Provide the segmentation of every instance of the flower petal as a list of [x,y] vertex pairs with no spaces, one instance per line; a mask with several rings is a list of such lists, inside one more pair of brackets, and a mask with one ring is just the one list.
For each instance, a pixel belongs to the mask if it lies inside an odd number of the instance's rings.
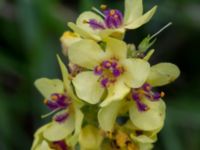
[[116,101],[118,102],[113,102],[107,106],[104,107],[99,110],[98,115],[98,119],[100,127],[105,131],[112,131],[114,124],[116,120],[118,114],[122,105],[123,101],[118,101],[120,102]]
[[138,128],[142,130],[147,131],[157,130],[163,127],[165,116],[165,111],[166,107],[164,101],[162,100],[158,100],[160,101],[153,102],[147,99],[143,99],[143,102],[150,108],[146,111],[139,111],[136,104],[134,103],[131,104],[129,111],[130,119],[134,125]]
[[127,24],[134,21],[139,17],[142,16],[143,12],[143,4],[142,0],[125,0],[125,6],[124,19],[124,23]]
[[100,84],[98,81],[99,77],[95,75],[94,74],[92,71],[86,71],[88,72],[83,72],[77,75],[72,81],[75,88],[76,93],[79,98],[91,104],[95,104],[99,102],[102,95],[104,91],[104,89]]
[[74,32],[79,34],[81,37],[95,40],[95,41],[99,41],[102,39],[97,35],[86,31],[80,27],[79,27],[75,24],[71,22],[68,23],[69,28],[71,28]]
[[64,87],[62,81],[58,79],[53,79],[53,80],[46,78],[39,78],[41,79],[37,79],[34,84],[35,84],[36,87],[45,98],[49,98],[50,95],[54,93],[63,93],[64,89]]
[[154,6],[154,7],[142,16],[138,18],[132,22],[126,25],[125,26],[126,29],[135,29],[145,24],[150,21],[150,20],[156,11],[157,7],[158,6]]
[[44,140],[43,136],[43,132],[52,124],[50,123],[47,124],[39,128],[34,135],[34,140],[32,145],[31,150],[35,150],[38,145],[43,141],[41,140]]
[[93,68],[99,64],[100,64],[102,56],[104,52],[102,51],[100,46],[95,42],[91,40],[82,40],[74,44],[70,47],[68,52],[69,58],[71,62],[80,66],[83,67],[90,69],[95,69]]
[[99,150],[100,148],[101,143],[103,139],[101,132],[99,129],[93,126],[89,125],[86,126],[82,129],[79,137],[79,141],[81,148],[81,149],[88,150]]
[[67,138],[67,143],[69,146],[73,147],[77,144],[78,140],[78,137],[81,130],[83,119],[84,115],[80,110],[76,108],[75,111],[75,131],[73,135],[74,136],[71,136],[68,140]]
[[112,85],[109,87],[108,88],[108,94],[104,101],[99,105],[102,107],[104,107],[108,105],[112,102],[115,101],[119,101],[121,100],[129,93],[130,89],[131,88],[129,88],[124,84],[123,80],[119,79],[117,80],[119,81],[117,81]]
[[139,86],[143,85],[147,78],[149,74],[150,68],[150,66],[148,62],[144,60],[140,59],[127,59],[123,62],[124,68],[125,66],[125,71],[124,78],[125,82],[129,87],[136,88],[141,87]]
[[62,46],[62,51],[65,56],[69,55],[68,54],[68,48],[73,44],[76,42],[80,41],[81,39],[79,35],[77,34],[72,32],[66,31],[66,33],[65,31],[60,39]]
[[55,150],[51,148],[50,147],[46,141],[44,141],[40,144],[42,145],[40,145],[35,149],[33,150]]
[[72,133],[75,127],[73,126],[75,126],[75,122],[74,115],[70,114],[68,118],[67,118],[65,122],[61,123],[55,122],[53,122],[51,126],[44,131],[43,136],[50,141],[58,141],[62,140]]
[[169,82],[173,82],[176,78],[177,79],[180,74],[180,70],[179,69],[176,65],[169,63],[159,63],[159,64],[152,66],[151,69],[149,76],[147,80],[148,83],[155,87],[156,86],[161,86],[171,83]]
[[125,59],[127,55],[127,47],[126,43],[120,40],[112,38],[106,38],[105,40],[107,45],[106,46],[106,54],[117,59]]
[[96,20],[98,22],[102,22],[102,23],[104,22],[102,18],[98,15],[90,11],[85,11],[87,12],[83,12],[82,15],[81,13],[76,22],[76,23],[78,27],[80,27],[86,31],[91,33],[95,34],[95,30],[90,27],[91,26],[87,23],[86,22],[90,21],[92,19]]

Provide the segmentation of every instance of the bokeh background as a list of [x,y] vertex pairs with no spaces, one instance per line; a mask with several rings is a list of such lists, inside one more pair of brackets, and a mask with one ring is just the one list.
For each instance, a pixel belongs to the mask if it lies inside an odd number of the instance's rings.
[[[48,121],[48,119],[43,120],[39,117],[47,111],[45,107],[42,103],[43,98],[36,90],[33,84],[34,80],[40,77],[44,77],[55,78],[60,77],[59,68],[57,64],[55,54],[61,54],[61,48],[59,38],[65,30],[68,30],[67,25],[67,21],[74,21],[80,12],[89,9],[93,6],[98,7],[101,3],[106,4],[113,8],[116,7],[123,10],[123,0],[0,0],[0,150],[29,150],[33,139],[33,133],[39,126]],[[126,36],[126,40],[137,44],[148,34],[153,34],[171,20],[174,25],[159,35],[157,41],[153,46],[157,51],[151,59],[152,64],[162,61],[172,62],[178,65],[182,72],[180,78],[173,84],[160,88],[167,93],[165,100],[167,104],[167,117],[165,127],[159,135],[159,139],[155,146],[155,150],[200,150],[200,57],[200,0],[144,0],[144,7],[146,11],[154,5],[159,5],[158,11],[150,23],[136,30],[129,32]]]

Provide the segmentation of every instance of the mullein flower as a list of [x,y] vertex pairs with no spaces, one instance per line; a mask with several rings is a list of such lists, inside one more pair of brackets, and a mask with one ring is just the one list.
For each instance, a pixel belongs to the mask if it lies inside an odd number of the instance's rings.
[[52,121],[51,123],[49,123],[45,125],[38,129],[34,135],[34,141],[32,145],[31,150],[68,150],[71,148],[66,144],[65,140],[55,141],[50,141],[44,137],[44,134],[45,130],[49,130],[47,129],[52,125]]
[[103,140],[103,136],[100,129],[97,128],[91,125],[85,125],[87,126],[83,127],[80,133],[79,138],[79,142],[81,149],[82,150],[101,150],[101,144]]
[[123,99],[129,92],[131,88],[138,88],[143,85],[147,78],[150,70],[150,66],[148,62],[142,59],[134,58],[127,58],[127,46],[125,42],[116,39],[110,38],[105,39],[106,45],[105,50],[100,47],[97,43],[91,40],[82,40],[72,45],[69,49],[69,59],[72,63],[82,67],[88,69],[88,71],[84,71],[78,74],[72,81],[75,88],[76,93],[79,98],[91,104],[97,104],[101,99],[103,93],[107,90],[108,94],[100,105],[103,107],[107,105],[113,101],[119,101]]
[[69,55],[68,54],[68,52],[67,52],[69,47],[71,46],[69,45],[73,45],[72,44],[81,40],[81,38],[79,34],[68,31],[67,31],[65,32],[64,32],[60,39],[62,47],[62,51],[65,56]]
[[52,123],[47,127],[43,133],[44,138],[45,138],[49,141],[53,142],[62,140],[68,137],[68,141],[69,145],[74,145],[78,142],[77,138],[78,136],[80,131],[83,118],[83,115],[80,109],[82,103],[78,100],[73,92],[72,85],[71,87],[71,82],[69,79],[69,74],[66,67],[65,66],[59,57],[58,58],[58,59],[62,74],[63,77],[63,81],[56,79],[52,80],[45,78],[43,78],[36,80],[35,84],[37,88],[45,98],[44,104],[45,103],[48,107],[48,108],[52,111],[48,114],[44,116],[50,116],[48,115],[54,114]]
[[148,75],[146,82],[138,88],[132,88],[128,96],[119,102],[114,101],[108,105],[100,109],[98,113],[98,120],[101,128],[106,131],[112,131],[116,122],[116,119],[119,114],[123,110],[123,114],[129,112],[129,115],[130,119],[134,125],[135,126],[140,129],[146,131],[160,130],[163,126],[165,117],[165,111],[166,107],[164,102],[162,99],[163,95],[164,97],[164,92],[153,92],[152,87],[162,86],[167,84],[175,80],[180,74],[180,72],[177,66],[173,64],[169,63],[160,63],[156,65],[155,65],[150,68],[150,72]]
[[79,33],[82,37],[86,38],[90,38],[98,41],[102,39],[103,37],[111,35],[117,38],[123,38],[124,34],[127,29],[134,29],[138,28],[149,21],[155,13],[157,6],[154,7],[150,10],[147,13],[143,14],[143,5],[142,0],[125,0],[125,7],[124,16],[121,11],[116,9],[107,9],[107,7],[103,7],[103,12],[98,11],[100,10],[95,9],[98,14],[94,13],[95,12],[87,11],[85,12],[80,15],[76,22],[76,24],[70,22],[68,25],[74,32]]

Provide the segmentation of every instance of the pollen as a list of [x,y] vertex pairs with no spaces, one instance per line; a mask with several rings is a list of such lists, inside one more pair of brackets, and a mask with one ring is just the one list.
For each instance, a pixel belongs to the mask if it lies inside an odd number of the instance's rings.
[[115,15],[116,11],[113,9],[111,10],[110,11],[110,16],[111,16]]
[[165,95],[166,94],[162,91],[160,94],[161,97],[164,97]]
[[107,5],[103,4],[99,7],[103,10],[106,10],[107,9]]
[[51,100],[56,101],[58,100],[58,96],[56,95],[51,95]]

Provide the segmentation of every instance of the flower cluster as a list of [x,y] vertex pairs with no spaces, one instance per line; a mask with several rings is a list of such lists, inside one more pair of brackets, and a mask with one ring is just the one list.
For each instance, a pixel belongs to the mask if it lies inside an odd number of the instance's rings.
[[52,120],[47,124],[38,129],[33,137],[35,137],[31,150],[117,150],[151,150],[157,139],[157,135],[164,125],[166,105],[162,98],[166,95],[162,91],[158,92],[154,89],[172,82],[179,76],[180,72],[177,66],[173,64],[164,62],[154,65],[150,65],[149,60],[154,52],[154,50],[148,50],[154,42],[150,36],[146,37],[137,47],[133,44],[127,44],[123,39],[127,29],[135,29],[147,23],[152,17],[156,10],[156,6],[149,11],[143,14],[143,7],[142,0],[125,0],[125,11],[123,15],[120,10],[107,8],[104,4],[101,7],[101,11],[95,8],[91,11],[84,12],[80,15],[75,23],[68,24],[72,31],[66,31],[61,38],[63,53],[68,59],[68,64],[67,68],[58,55],[57,57],[63,80],[55,79],[41,78],[35,81],[35,85],[40,92],[44,97],[44,104],[48,107],[50,112],[42,117],[52,116]]

